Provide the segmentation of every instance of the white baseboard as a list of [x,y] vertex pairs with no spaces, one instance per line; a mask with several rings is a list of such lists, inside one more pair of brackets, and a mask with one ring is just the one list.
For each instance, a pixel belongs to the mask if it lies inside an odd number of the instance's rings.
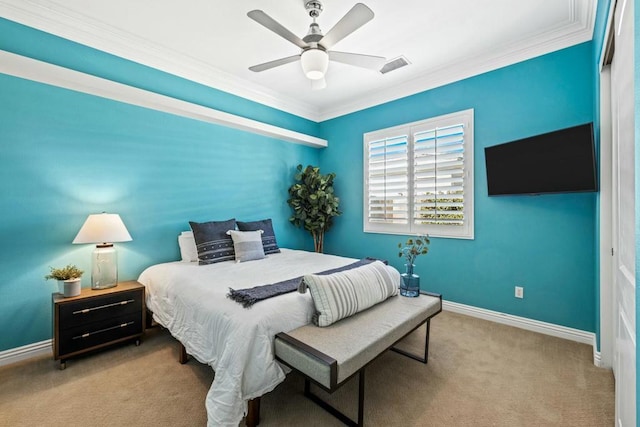
[[[602,364],[600,352],[596,350],[596,340],[595,333],[580,330],[494,311],[475,307],[448,301],[443,301],[443,310],[454,312],[490,321],[569,340],[594,346],[593,351],[594,365],[599,366]],[[43,341],[12,349],[0,352],[0,366],[11,364],[19,361],[52,353],[51,344],[51,340]]]
[[607,368],[611,368],[606,366],[602,359],[601,352],[596,349],[598,348],[595,334],[594,333],[592,345],[593,347],[593,354],[594,364],[596,367]]
[[444,310],[458,313],[478,318],[523,329],[569,340],[593,346],[594,352],[594,364],[599,367],[601,363],[600,353],[596,351],[596,338],[595,333],[526,318],[494,311],[443,300],[442,306]]
[[45,355],[52,355],[52,339],[47,340],[0,352],[0,366],[8,365],[14,363],[24,360]]

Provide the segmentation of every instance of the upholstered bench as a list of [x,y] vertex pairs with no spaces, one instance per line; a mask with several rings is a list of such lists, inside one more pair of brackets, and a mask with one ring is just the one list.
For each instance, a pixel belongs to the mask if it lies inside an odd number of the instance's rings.
[[[389,348],[427,364],[430,323],[430,319],[442,310],[442,298],[438,294],[422,293],[418,298],[410,298],[396,295],[355,314],[337,321],[325,327],[319,327],[313,324],[306,325],[286,333],[277,333],[275,340],[275,353],[276,359],[305,376],[305,395],[348,425],[363,426],[364,410],[364,370],[368,364]],[[311,392],[310,380],[331,394],[355,374],[359,374],[358,421],[355,422]],[[426,336],[424,356],[417,356],[392,347],[397,343],[426,322]]]

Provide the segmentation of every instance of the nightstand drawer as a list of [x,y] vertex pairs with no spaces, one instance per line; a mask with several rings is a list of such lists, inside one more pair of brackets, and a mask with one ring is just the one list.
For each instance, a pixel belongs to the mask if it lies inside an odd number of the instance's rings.
[[143,305],[143,293],[140,289],[130,291],[122,292],[91,298],[87,298],[72,302],[61,304],[59,315],[61,329],[67,329],[75,325],[84,325],[95,322],[100,322],[107,319],[111,319],[133,313],[141,313]]
[[130,337],[143,332],[143,327],[140,313],[136,312],[128,315],[118,317],[114,317],[101,322],[97,322],[76,326],[60,331],[59,344],[59,348],[60,354],[68,354],[106,343],[116,341],[122,338]]
[[75,356],[120,342],[135,340],[137,346],[144,334],[145,322],[145,288],[136,281],[119,282],[117,287],[98,290],[88,289],[82,289],[81,294],[74,297],[66,298],[57,293],[52,295],[54,321],[53,326],[53,347],[54,359],[60,361],[60,369],[64,369],[68,358]]

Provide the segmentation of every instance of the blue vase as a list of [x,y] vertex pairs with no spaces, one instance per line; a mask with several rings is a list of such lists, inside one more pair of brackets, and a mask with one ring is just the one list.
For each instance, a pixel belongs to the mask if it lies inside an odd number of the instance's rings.
[[418,297],[420,293],[420,277],[414,273],[414,264],[408,264],[405,264],[406,272],[401,274],[400,295],[407,297]]

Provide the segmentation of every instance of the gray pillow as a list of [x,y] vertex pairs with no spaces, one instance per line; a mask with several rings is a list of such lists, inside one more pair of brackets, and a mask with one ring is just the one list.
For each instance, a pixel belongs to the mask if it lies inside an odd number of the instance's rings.
[[227,230],[227,234],[231,236],[233,242],[235,254],[235,258],[237,262],[242,262],[261,259],[265,258],[261,237],[262,233],[262,230],[250,231]]
[[189,223],[193,232],[198,254],[199,265],[203,265],[232,260],[236,258],[232,238],[225,233],[231,229],[235,229],[235,218],[224,221],[215,221],[200,223],[190,221]]
[[263,248],[265,254],[269,254],[280,253],[280,250],[277,244],[276,237],[273,228],[271,219],[264,219],[264,220],[249,222],[237,221],[238,230],[243,231],[248,231],[263,230],[262,239]]
[[304,281],[311,293],[316,312],[312,319],[316,325],[322,327],[331,325],[339,320],[357,313],[385,300],[391,296],[397,295],[400,282],[400,274],[395,268],[385,265],[379,261],[359,267],[326,275],[304,275]]

